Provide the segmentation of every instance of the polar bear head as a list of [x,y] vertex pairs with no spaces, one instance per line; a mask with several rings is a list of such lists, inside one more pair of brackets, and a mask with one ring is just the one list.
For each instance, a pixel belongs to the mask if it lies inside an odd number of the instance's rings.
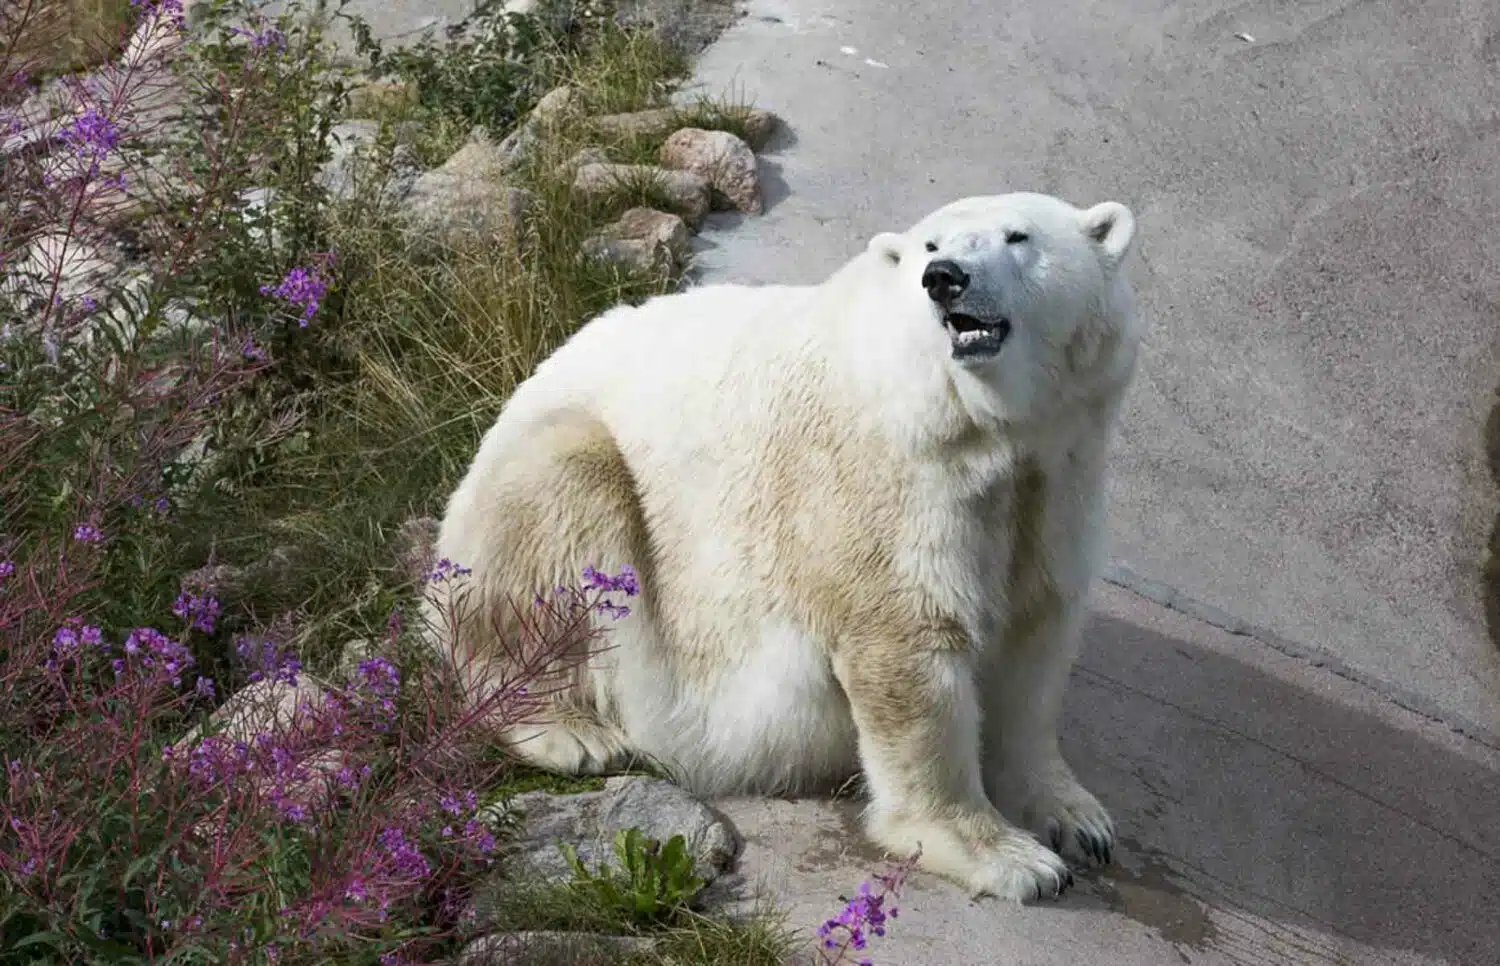
[[960,389],[986,389],[996,416],[1009,421],[1043,419],[1071,397],[1090,393],[1102,379],[1115,382],[1134,357],[1134,309],[1121,266],[1135,239],[1135,220],[1129,208],[1117,202],[1103,202],[1085,210],[1043,194],[1016,193],[965,198],[940,208],[903,233],[879,233],[867,245],[882,317],[896,322],[918,352],[940,362]]

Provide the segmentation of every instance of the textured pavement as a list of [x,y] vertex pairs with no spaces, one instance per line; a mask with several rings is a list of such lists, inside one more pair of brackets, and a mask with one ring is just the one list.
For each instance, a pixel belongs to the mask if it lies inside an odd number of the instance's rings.
[[1496,507],[1481,432],[1500,378],[1500,86],[1500,6],[1482,0],[1230,2],[1051,0],[893,5],[873,0],[750,0],[745,17],[699,59],[701,91],[745,95],[785,117],[791,131],[762,163],[770,209],[760,218],[717,217],[698,258],[704,280],[817,281],[882,230],[898,230],[961,195],[1032,188],[1085,204],[1115,198],[1138,215],[1140,246],[1132,268],[1151,330],[1117,452],[1111,508],[1114,556],[1134,573],[1323,655],[1328,665],[1500,745],[1500,656],[1485,629],[1477,569]]
[[[1064,744],[1084,782],[1111,808],[1125,842],[1114,868],[1085,875],[1062,902],[1019,908],[969,899],[943,881],[917,874],[889,936],[869,950],[881,966],[1252,964],[1500,964],[1500,659],[1484,624],[1478,568],[1496,506],[1482,436],[1500,368],[1500,6],[1475,0],[1329,2],[1069,0],[893,5],[870,0],[749,0],[745,17],[699,59],[697,93],[751,98],[788,122],[761,162],[768,211],[760,217],[713,215],[698,244],[702,281],[813,282],[828,274],[880,230],[899,230],[957,196],[1041,189],[1083,204],[1118,199],[1137,213],[1140,244],[1132,269],[1151,330],[1116,452],[1111,508],[1113,559],[1069,696]],[[855,802],[736,800],[722,805],[747,836],[743,871],[807,925],[831,915],[878,861],[855,834]]]
[[[1022,907],[968,898],[960,889],[930,875],[914,874],[886,938],[872,942],[869,953],[879,966],[1299,966],[1429,964],[1492,966],[1500,962],[1500,755],[1347,680],[1182,615],[1119,588],[1102,587],[1066,703],[1062,743],[1080,778],[1111,811],[1123,840],[1112,867],[1082,874],[1061,900]],[[839,899],[884,862],[857,834],[857,801],[740,799],[719,803],[746,838],[739,873],[748,888],[760,887],[790,913],[792,923],[811,929],[840,910]]]

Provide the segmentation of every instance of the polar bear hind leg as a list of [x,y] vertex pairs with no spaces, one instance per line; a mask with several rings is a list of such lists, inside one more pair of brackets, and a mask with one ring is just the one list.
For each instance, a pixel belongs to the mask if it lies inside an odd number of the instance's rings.
[[[514,444],[484,447],[444,519],[436,553],[471,572],[436,601],[428,619],[447,625],[434,611],[451,596],[457,598],[453,655],[471,700],[480,701],[520,670],[541,707],[520,722],[506,721],[497,738],[512,754],[536,767],[563,774],[597,774],[628,767],[634,758],[626,734],[613,719],[610,676],[613,621],[603,614],[590,615],[593,626],[606,632],[601,638],[537,646],[536,626],[521,614],[552,587],[577,585],[585,566],[613,575],[626,565],[645,570],[647,545],[641,507],[631,474],[606,426],[592,416],[572,410],[556,412],[524,432],[511,435]],[[646,591],[637,599],[610,593],[613,603],[640,608]]]

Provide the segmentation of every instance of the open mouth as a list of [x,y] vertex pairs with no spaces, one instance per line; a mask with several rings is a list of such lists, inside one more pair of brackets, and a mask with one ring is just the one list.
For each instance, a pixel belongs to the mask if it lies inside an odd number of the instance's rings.
[[985,322],[973,316],[955,312],[945,312],[943,322],[951,337],[953,357],[957,359],[969,359],[990,357],[997,355],[1011,328],[1009,320],[1002,317],[993,322]]

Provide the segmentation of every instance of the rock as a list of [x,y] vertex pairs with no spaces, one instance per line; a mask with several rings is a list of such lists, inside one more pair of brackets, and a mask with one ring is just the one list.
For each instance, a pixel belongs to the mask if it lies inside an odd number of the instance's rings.
[[630,955],[650,951],[655,945],[654,940],[644,937],[549,931],[527,931],[483,937],[466,945],[456,961],[456,966],[589,966],[614,966]]
[[402,202],[412,235],[431,237],[450,243],[467,236],[497,239],[511,248],[519,243],[526,214],[532,201],[531,192],[504,183],[503,178],[508,168],[497,146],[485,138],[472,139],[442,165],[423,174],[414,181]]
[[[209,716],[210,730],[230,741],[251,742],[260,734],[287,732],[296,723],[298,718],[320,706],[325,696],[321,687],[305,675],[299,675],[295,684],[269,677],[253,683],[232,695]],[[172,746],[176,753],[186,753],[202,737],[203,729],[196,725]]]
[[381,159],[375,155],[381,127],[378,121],[361,119],[342,122],[331,128],[329,145],[333,156],[319,170],[316,181],[337,200],[349,200],[355,196],[369,177],[385,177],[380,193],[383,200],[398,201],[405,197],[421,171],[415,152],[409,145],[395,145],[389,158],[389,171],[382,172]]
[[726,131],[686,128],[674,132],[660,148],[661,163],[668,168],[691,171],[701,176],[736,209],[749,214],[760,214],[762,210],[757,160],[750,146],[736,135]]
[[683,219],[676,215],[641,207],[629,210],[618,220],[603,230],[600,235],[589,239],[582,245],[585,257],[610,262],[635,271],[657,272],[675,270],[687,257],[690,251],[691,233]]
[[551,126],[570,119],[582,113],[583,107],[581,95],[572,87],[564,85],[551,90],[538,101],[531,113],[531,119],[544,126]]
[[659,191],[675,212],[681,215],[690,228],[696,229],[710,208],[711,194],[708,181],[694,172],[666,170],[655,166],[599,163],[586,165],[579,169],[572,188],[587,200],[594,201],[604,200],[622,190],[640,186]]
[[66,304],[77,305],[86,304],[85,300],[102,301],[121,271],[121,260],[106,247],[94,244],[80,236],[58,229],[37,234],[19,257],[12,262],[0,282],[0,293],[24,305],[44,306],[56,280],[56,297]]
[[675,260],[666,248],[656,243],[646,240],[594,237],[583,241],[580,252],[583,257],[616,265],[632,272],[653,273],[669,272],[675,265]]
[[601,149],[597,147],[588,147],[579,151],[567,160],[562,166],[563,173],[576,173],[578,169],[591,164],[607,164],[611,163],[607,154]]
[[506,849],[512,858],[530,867],[532,872],[554,882],[570,882],[573,874],[556,845],[559,840],[573,844],[586,867],[596,869],[603,863],[618,868],[612,845],[617,832],[636,826],[646,835],[665,843],[674,833],[683,835],[696,862],[696,874],[709,883],[732,865],[739,851],[740,841],[732,826],[719,814],[670,781],[636,776],[616,776],[606,779],[604,791],[562,795],[534,791],[514,797],[507,810],[491,818],[502,819],[514,809],[521,813],[519,830]]
[[742,119],[744,130],[743,138],[754,152],[761,152],[770,140],[780,122],[779,118],[769,110],[752,107]]
[[589,124],[599,136],[613,138],[662,137],[673,131],[680,123],[679,113],[673,106],[634,112],[599,116],[591,119]]
[[296,547],[283,546],[274,548],[270,553],[246,566],[224,564],[210,565],[198,568],[184,575],[181,582],[184,590],[200,594],[212,594],[225,611],[237,610],[247,597],[265,594],[280,596],[295,587],[300,577],[296,567]]
[[498,155],[504,171],[508,173],[515,170],[528,162],[542,143],[537,124],[533,120],[529,119],[501,141],[498,147]]
[[242,216],[251,225],[246,233],[255,241],[266,241],[269,234],[269,245],[274,248],[280,247],[282,243],[282,235],[273,226],[269,232],[262,224],[256,224],[257,220],[269,215],[277,196],[275,189],[260,187],[244,190],[239,197]]

